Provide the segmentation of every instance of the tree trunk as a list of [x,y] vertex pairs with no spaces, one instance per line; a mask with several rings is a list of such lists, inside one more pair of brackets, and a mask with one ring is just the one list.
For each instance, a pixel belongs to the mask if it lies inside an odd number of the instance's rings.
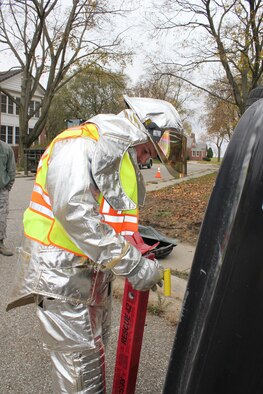
[[218,152],[217,162],[220,162],[221,158],[221,146],[217,146]]

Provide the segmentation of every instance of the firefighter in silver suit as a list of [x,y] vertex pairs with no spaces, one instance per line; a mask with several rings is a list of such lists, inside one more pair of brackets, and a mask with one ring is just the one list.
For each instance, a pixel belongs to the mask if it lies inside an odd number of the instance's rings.
[[81,125],[64,131],[53,140],[44,153],[39,163],[30,203],[24,214],[24,239],[19,253],[18,270],[12,297],[6,310],[35,301],[45,349],[51,354],[53,387],[54,393],[105,393],[105,347],[109,338],[111,311],[111,283],[115,275],[127,278],[135,289],[144,291],[150,289],[162,280],[162,271],[158,261],[145,258],[125,237],[138,231],[138,207],[144,203],[145,188],[138,164],[158,155],[173,175],[178,176],[185,171],[184,151],[185,139],[178,114],[172,105],[165,101],[145,98],[135,98],[124,96],[128,108],[117,115],[97,115]]

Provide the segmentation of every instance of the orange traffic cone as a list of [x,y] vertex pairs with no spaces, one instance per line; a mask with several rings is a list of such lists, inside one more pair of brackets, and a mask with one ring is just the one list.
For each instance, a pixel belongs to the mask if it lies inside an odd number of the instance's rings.
[[160,167],[158,167],[157,174],[156,172],[155,178],[162,178],[160,170]]

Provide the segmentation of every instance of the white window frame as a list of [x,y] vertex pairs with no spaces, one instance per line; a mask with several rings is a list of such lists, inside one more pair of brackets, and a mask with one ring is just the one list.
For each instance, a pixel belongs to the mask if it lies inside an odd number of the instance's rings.
[[[5,128],[5,139],[3,141],[10,145],[15,145],[15,128],[14,126],[6,125],[1,125],[1,138],[2,136],[2,128]],[[10,135],[11,137],[11,142],[10,139]],[[2,138],[1,139],[2,141]]]

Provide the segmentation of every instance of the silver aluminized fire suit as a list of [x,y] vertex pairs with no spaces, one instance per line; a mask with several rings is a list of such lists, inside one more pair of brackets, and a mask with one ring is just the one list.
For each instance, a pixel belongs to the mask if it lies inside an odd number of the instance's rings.
[[111,282],[115,274],[126,277],[136,290],[148,290],[161,279],[158,262],[144,258],[136,248],[126,242],[125,237],[117,233],[109,225],[102,222],[103,217],[98,212],[97,196],[101,193],[114,210],[126,210],[133,209],[137,206],[123,191],[119,176],[119,171],[124,154],[128,151],[136,173],[139,194],[138,199],[141,204],[144,200],[145,188],[132,147],[147,141],[147,137],[141,128],[133,124],[126,118],[113,115],[98,115],[88,121],[97,126],[99,133],[99,141],[83,137],[69,139],[56,142],[51,155],[46,180],[46,184],[54,215],[60,222],[72,240],[89,258],[82,257],[52,245],[46,246],[25,236],[19,255],[19,267],[12,299],[6,310],[35,301],[37,306],[37,314],[40,321],[44,346],[50,352],[53,368],[53,389],[55,393],[105,393],[105,376],[104,349],[110,331],[111,299]]

